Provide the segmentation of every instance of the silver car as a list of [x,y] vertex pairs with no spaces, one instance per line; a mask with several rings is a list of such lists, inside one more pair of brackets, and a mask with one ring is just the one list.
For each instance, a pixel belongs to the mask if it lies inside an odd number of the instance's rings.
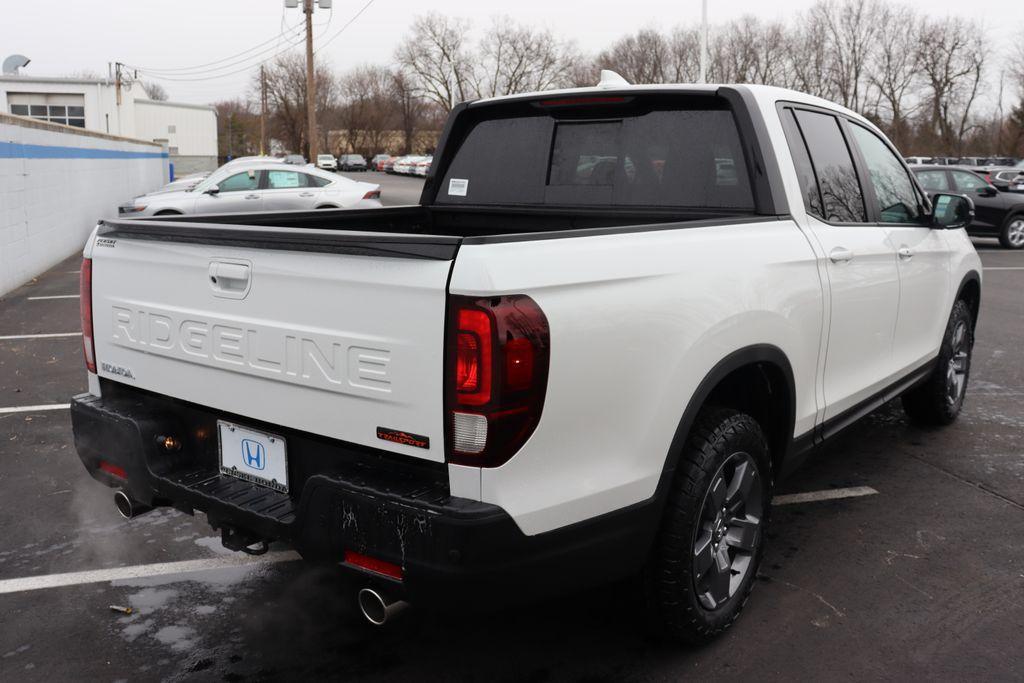
[[333,208],[380,208],[380,185],[356,181],[311,167],[298,168],[274,162],[257,162],[233,167],[223,167],[191,189],[139,196],[129,204],[119,206],[119,214],[128,217],[214,213],[301,210]]

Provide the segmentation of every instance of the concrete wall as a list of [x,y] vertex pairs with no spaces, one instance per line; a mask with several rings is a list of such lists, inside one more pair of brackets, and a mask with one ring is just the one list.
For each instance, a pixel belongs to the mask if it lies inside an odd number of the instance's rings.
[[117,205],[163,185],[167,170],[167,154],[156,144],[0,114],[0,297],[81,248],[99,218],[117,216]]

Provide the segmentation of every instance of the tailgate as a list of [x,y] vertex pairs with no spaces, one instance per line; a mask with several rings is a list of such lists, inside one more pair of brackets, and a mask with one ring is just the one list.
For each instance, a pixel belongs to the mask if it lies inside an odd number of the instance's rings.
[[182,224],[127,222],[102,226],[93,249],[93,308],[97,369],[102,377],[239,416],[429,460],[443,461],[443,380],[446,286],[458,238],[341,233],[323,230],[277,230],[269,228],[199,227]]

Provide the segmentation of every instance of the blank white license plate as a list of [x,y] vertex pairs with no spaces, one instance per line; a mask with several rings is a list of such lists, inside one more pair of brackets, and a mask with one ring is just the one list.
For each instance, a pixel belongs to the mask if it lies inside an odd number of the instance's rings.
[[282,437],[264,432],[254,430],[221,420],[217,422],[220,457],[220,471],[224,474],[232,476],[286,493],[288,492],[288,477],[286,443]]

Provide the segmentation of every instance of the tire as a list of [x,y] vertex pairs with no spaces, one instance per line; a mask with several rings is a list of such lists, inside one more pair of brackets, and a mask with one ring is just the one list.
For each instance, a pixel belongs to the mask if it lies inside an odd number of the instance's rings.
[[659,634],[687,644],[705,643],[725,631],[738,617],[750,594],[763,554],[765,532],[769,518],[772,486],[771,461],[765,437],[758,423],[748,415],[730,409],[714,408],[702,410],[688,439],[671,488],[656,544],[644,575],[649,607]]
[[999,242],[1003,248],[1016,250],[1024,248],[1024,215],[1010,215],[1006,220],[999,235]]
[[943,338],[935,368],[924,383],[906,392],[901,398],[904,410],[913,423],[925,426],[938,426],[951,424],[961,411],[969,378],[972,351],[974,342],[973,319],[970,308],[964,300],[958,300],[954,305]]

